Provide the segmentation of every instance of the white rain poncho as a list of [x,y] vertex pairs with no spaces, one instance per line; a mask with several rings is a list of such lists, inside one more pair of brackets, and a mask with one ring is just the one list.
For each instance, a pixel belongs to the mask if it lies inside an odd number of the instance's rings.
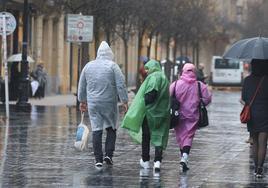
[[116,129],[117,122],[118,116],[118,106],[117,108],[118,97],[122,102],[126,103],[128,100],[127,92],[125,84],[125,80],[123,75],[119,67],[113,60],[113,53],[111,49],[107,43],[103,41],[100,45],[97,52],[97,59],[87,63],[83,69],[80,77],[78,89],[78,99],[81,103],[87,101],[88,107],[89,116],[91,124],[92,131],[102,130],[109,127],[113,127],[113,129]]

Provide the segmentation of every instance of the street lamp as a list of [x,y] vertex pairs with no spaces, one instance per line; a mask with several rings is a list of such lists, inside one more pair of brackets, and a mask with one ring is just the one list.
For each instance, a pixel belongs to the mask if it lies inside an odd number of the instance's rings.
[[28,39],[28,21],[29,11],[28,0],[24,0],[24,4],[23,21],[23,35],[22,52],[21,71],[20,81],[19,86],[19,96],[17,104],[18,106],[25,107],[30,106],[30,103],[28,103],[29,87],[29,67],[27,59],[27,55]]

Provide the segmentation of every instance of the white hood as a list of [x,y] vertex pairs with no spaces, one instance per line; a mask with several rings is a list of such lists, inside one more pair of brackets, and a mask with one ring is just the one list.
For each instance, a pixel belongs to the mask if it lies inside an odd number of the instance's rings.
[[112,61],[114,59],[114,55],[112,51],[107,42],[103,41],[102,41],[98,49],[97,54],[97,59],[107,59]]

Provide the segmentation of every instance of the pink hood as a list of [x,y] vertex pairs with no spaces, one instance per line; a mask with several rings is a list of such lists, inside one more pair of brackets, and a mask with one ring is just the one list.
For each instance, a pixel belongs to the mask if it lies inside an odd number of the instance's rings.
[[191,83],[195,82],[197,78],[196,77],[196,69],[194,65],[190,63],[186,63],[183,67],[183,71],[181,76],[180,79],[184,80],[186,82]]

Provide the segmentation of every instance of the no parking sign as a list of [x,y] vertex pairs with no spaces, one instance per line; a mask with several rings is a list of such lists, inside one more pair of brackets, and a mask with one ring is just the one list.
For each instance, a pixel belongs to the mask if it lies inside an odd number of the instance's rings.
[[16,28],[16,20],[14,16],[10,13],[6,12],[0,12],[0,35],[3,35],[4,31],[3,33],[4,26],[3,25],[5,22],[6,35],[9,35],[13,33]]
[[93,16],[86,16],[78,14],[68,14],[67,17],[67,41],[70,42],[91,42],[93,39]]

